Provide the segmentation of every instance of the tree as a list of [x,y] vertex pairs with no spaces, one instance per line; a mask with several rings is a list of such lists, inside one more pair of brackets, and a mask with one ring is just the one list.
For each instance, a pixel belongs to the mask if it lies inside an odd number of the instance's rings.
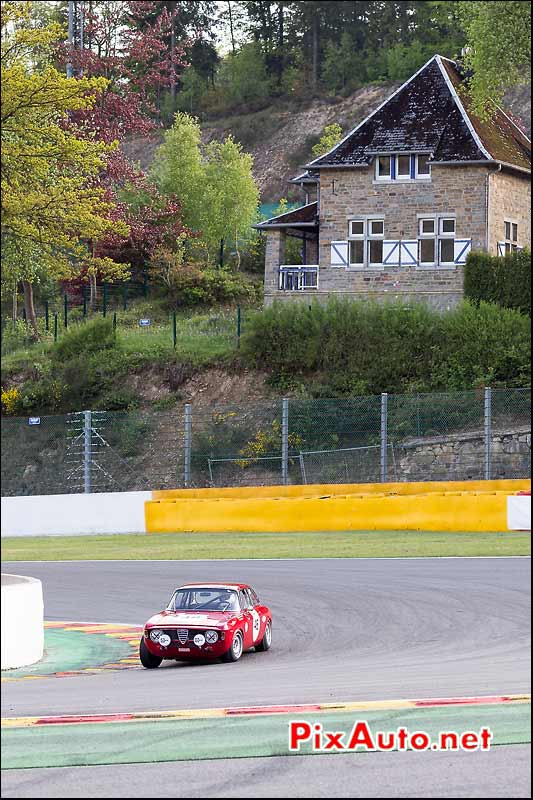
[[474,72],[469,81],[469,88],[475,112],[482,118],[489,118],[494,108],[494,103],[500,103],[506,90],[514,85],[528,83],[531,64],[531,2],[509,2],[502,0],[498,2],[488,2],[478,0],[474,2],[458,2],[460,16],[466,33],[468,47],[465,57],[465,64]]
[[151,176],[162,193],[178,197],[181,204],[185,225],[198,230],[203,211],[202,206],[204,171],[200,149],[201,133],[198,121],[186,113],[179,112],[175,115],[173,127],[165,132],[164,140],[156,152],[151,170]]
[[49,51],[61,32],[56,23],[35,29],[30,20],[31,3],[2,2],[1,101],[2,143],[2,235],[8,237],[12,248],[20,254],[20,279],[23,284],[27,317],[37,338],[37,326],[33,302],[33,283],[36,267],[57,278],[75,274],[77,268],[76,259],[82,240],[103,236],[111,230],[127,234],[127,226],[109,218],[111,204],[96,182],[112,147],[92,140],[78,137],[67,125],[68,115],[91,109],[96,97],[107,85],[105,78],[67,78],[46,63]]
[[197,233],[198,239],[206,245],[209,260],[224,240],[230,239],[238,244],[238,239],[255,220],[259,198],[259,193],[252,174],[252,159],[230,136],[223,142],[211,142],[205,149],[205,159],[201,151],[201,132],[197,120],[179,111],[175,116],[174,126],[165,134],[164,141],[155,154],[151,175],[162,194],[175,196],[182,205],[184,224]]
[[313,146],[312,153],[315,158],[327,153],[340,142],[342,135],[342,127],[337,123],[333,123],[325,127],[322,135],[318,143]]
[[228,239],[235,242],[238,264],[240,268],[239,238],[246,233],[255,220],[259,201],[259,191],[252,174],[253,161],[252,156],[243,152],[242,147],[230,136],[223,142],[211,142],[206,149],[205,185],[203,237],[211,251],[216,243],[220,241],[220,267],[223,261],[224,244]]

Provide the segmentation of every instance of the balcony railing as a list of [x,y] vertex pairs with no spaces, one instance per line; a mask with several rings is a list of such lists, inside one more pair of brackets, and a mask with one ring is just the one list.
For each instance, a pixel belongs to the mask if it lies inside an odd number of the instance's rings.
[[286,291],[293,291],[318,290],[318,281],[319,265],[284,265],[279,267],[279,289]]

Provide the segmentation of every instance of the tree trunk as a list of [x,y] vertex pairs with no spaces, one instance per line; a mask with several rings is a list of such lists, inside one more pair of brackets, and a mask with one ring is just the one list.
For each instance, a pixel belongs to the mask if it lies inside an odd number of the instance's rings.
[[235,235],[235,246],[237,258],[237,270],[240,271],[241,265],[241,256],[239,248],[238,233],[236,230]]
[[278,86],[281,86],[283,78],[285,61],[284,56],[284,6],[282,2],[279,2],[278,7],[278,66],[277,64],[278,72]]
[[176,98],[176,79],[174,71],[174,60],[176,41],[175,25],[175,21],[173,18],[171,24],[170,51],[172,66],[172,75],[170,87],[170,95],[172,102],[172,111],[174,111],[175,102]]
[[313,90],[316,91],[318,85],[319,67],[319,18],[318,13],[315,12],[313,19],[312,38],[313,36],[312,49],[312,82]]
[[232,53],[235,54],[235,43],[233,23],[232,4],[230,0],[228,0],[227,4],[228,8],[230,31],[231,44],[232,48]]
[[34,305],[33,292],[33,287],[31,282],[24,280],[22,281],[24,296],[24,305],[26,313],[26,317],[33,330],[33,334],[32,338],[39,341],[39,334],[37,324],[37,319]]
[[12,321],[16,323],[18,311],[18,299],[17,286],[15,285],[12,295]]
[[96,304],[97,300],[97,291],[96,274],[90,274],[89,277],[90,291],[90,295],[89,302],[92,310]]

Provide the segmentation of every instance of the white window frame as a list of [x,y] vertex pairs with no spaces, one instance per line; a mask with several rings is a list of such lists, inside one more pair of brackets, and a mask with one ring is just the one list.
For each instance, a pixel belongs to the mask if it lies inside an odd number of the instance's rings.
[[[439,222],[437,217],[429,215],[424,217],[419,217],[418,222],[418,265],[425,268],[432,267],[436,267],[438,263],[438,248],[437,235]],[[421,241],[429,239],[433,241],[433,248],[434,256],[433,261],[429,262],[422,261],[421,256]],[[428,222],[429,221],[433,222],[433,231],[429,232],[424,232],[422,228],[424,222]]]
[[415,154],[415,179],[420,180],[431,180],[431,166],[428,162],[428,173],[419,173],[419,158],[424,155],[429,161],[430,153],[426,154]]
[[[505,247],[505,254],[514,252],[519,249],[518,240],[518,221],[511,219],[504,219],[504,237],[502,241]],[[516,239],[513,235],[513,227],[516,227]],[[507,225],[509,225],[509,237],[507,237]]]
[[[450,261],[443,261],[441,257],[441,243],[446,240],[450,240],[454,241],[457,237],[457,218],[455,214],[437,214],[433,215],[429,214],[422,215],[421,213],[418,217],[418,262],[417,267],[420,269],[448,269],[456,267],[455,258]],[[434,239],[434,262],[423,262],[421,259],[421,247],[420,243],[422,239]],[[422,233],[422,227],[423,221],[434,220],[434,231],[431,233]],[[446,220],[454,220],[454,232],[443,232],[443,222]]]
[[[381,215],[370,215],[351,218],[348,221],[348,270],[368,270],[383,269],[383,259],[379,262],[370,262],[370,241],[379,241],[383,242],[385,239],[385,218]],[[361,241],[363,245],[363,262],[352,263],[351,258],[351,241]],[[352,223],[356,221],[363,221],[363,234],[352,234]],[[372,225],[377,222],[381,222],[383,226],[383,231],[378,234],[372,232]]]
[[[413,154],[409,153],[402,153],[394,156],[396,161],[395,168],[395,180],[401,181],[405,181],[412,180],[411,175],[411,162]],[[404,157],[408,159],[408,174],[400,173],[399,168],[399,161],[400,157]]]
[[[381,182],[391,182],[395,179],[392,178],[392,161],[395,156],[388,154],[381,154],[376,156],[375,161],[375,180]],[[379,163],[381,158],[389,158],[389,171],[387,175],[380,175],[379,170]]]
[[[419,173],[419,158],[426,157],[429,161],[430,153],[415,153],[411,152],[407,153],[402,152],[400,153],[382,153],[375,155],[374,178],[375,183],[416,182],[421,181],[431,181],[431,165],[428,164],[429,169],[427,173]],[[389,173],[385,175],[379,175],[379,158],[389,158]],[[409,159],[409,168],[408,173],[399,173],[399,157],[405,157]],[[414,177],[411,173],[411,166],[413,158],[415,163],[414,168]]]

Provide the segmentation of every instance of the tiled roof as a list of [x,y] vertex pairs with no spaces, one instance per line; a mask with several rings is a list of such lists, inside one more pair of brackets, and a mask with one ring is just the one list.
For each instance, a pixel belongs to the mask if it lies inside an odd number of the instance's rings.
[[530,169],[530,142],[517,126],[499,109],[491,122],[483,123],[473,116],[464,97],[459,70],[456,63],[435,55],[430,61],[327,154],[311,162],[311,169],[324,167],[367,166],[376,153],[403,152],[430,152],[434,162],[452,161],[456,162],[496,160],[523,169]]
[[318,182],[318,176],[316,173],[314,174],[307,170],[306,171],[298,175],[291,179],[290,179],[289,183],[313,183],[313,184]]
[[301,207],[272,218],[253,226],[258,229],[262,229],[270,227],[283,226],[281,227],[304,225],[307,227],[311,225],[317,224],[318,205],[316,201]]

